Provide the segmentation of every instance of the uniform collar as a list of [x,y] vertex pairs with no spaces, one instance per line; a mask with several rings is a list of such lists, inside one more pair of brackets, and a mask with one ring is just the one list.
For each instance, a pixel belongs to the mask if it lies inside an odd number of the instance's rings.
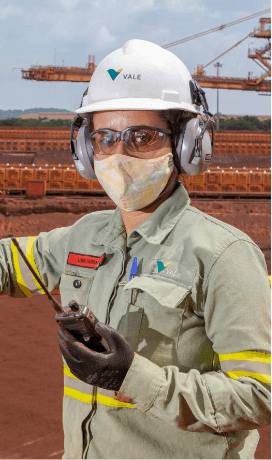
[[[160,244],[173,228],[179,220],[181,216],[190,203],[189,195],[181,183],[168,199],[163,202],[151,215],[134,229],[129,235],[128,239],[137,233],[141,235],[147,242],[154,244]],[[92,242],[95,244],[109,244],[125,231],[125,228],[119,207],[117,207],[114,211],[107,226],[99,232]]]

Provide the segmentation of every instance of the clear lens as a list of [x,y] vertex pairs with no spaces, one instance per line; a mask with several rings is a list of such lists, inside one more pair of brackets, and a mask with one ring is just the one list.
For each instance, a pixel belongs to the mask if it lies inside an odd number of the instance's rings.
[[[125,130],[123,138],[123,142],[129,150],[136,152],[146,152],[155,150],[159,149],[163,147],[165,143],[167,134],[157,131],[153,129],[143,128],[136,128],[138,127]],[[115,142],[116,136],[116,132],[109,130],[103,130],[91,135],[91,140],[95,154],[108,155],[114,153],[118,139]]]
[[124,137],[124,141],[127,148],[133,151],[145,152],[155,150],[163,147],[166,139],[166,134],[150,129],[144,128],[138,129],[134,128],[125,132]]
[[95,154],[104,154],[102,153],[110,154],[114,147],[115,147],[114,132],[109,130],[110,131],[103,131],[96,133],[95,134],[91,136],[91,140]]

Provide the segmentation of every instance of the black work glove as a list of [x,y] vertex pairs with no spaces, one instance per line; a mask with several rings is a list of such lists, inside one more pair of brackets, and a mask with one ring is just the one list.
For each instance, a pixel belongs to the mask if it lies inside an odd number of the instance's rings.
[[58,331],[60,348],[64,358],[71,371],[76,377],[85,382],[105,389],[119,391],[123,381],[130,367],[134,357],[134,352],[123,336],[114,329],[98,321],[95,326],[96,330],[105,340],[108,347],[107,351],[100,353],[92,350],[76,339],[67,329],[60,327]]

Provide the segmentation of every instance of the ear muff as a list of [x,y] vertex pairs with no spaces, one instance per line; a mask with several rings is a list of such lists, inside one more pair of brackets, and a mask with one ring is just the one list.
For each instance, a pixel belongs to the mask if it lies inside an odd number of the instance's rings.
[[[214,136],[213,131],[213,121],[205,123],[202,119],[194,118],[183,122],[180,126],[180,134],[177,141],[176,148],[176,152],[179,158],[182,172],[188,175],[198,175],[204,172],[209,167],[213,152],[213,140]],[[212,141],[211,141],[207,128],[210,124],[212,128]]]
[[76,140],[71,139],[70,146],[75,165],[77,170],[82,177],[88,180],[93,180],[97,179],[94,170],[94,160],[93,149],[91,141],[89,137],[89,130],[88,126],[82,126],[78,131]]

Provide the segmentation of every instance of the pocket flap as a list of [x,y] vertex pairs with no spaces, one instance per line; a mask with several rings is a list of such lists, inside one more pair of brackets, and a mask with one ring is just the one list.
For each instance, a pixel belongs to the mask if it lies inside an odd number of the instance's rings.
[[[81,292],[84,291],[89,291],[90,285],[93,281],[94,276],[87,278],[81,276],[75,275],[68,275],[64,273],[63,273],[61,277],[60,287],[62,287],[66,289],[77,290]],[[78,281],[80,283],[76,284],[77,288],[76,288],[74,283]]]
[[60,286],[60,290],[62,305],[68,305],[69,301],[74,300],[80,305],[87,305],[89,297],[89,293],[94,279],[94,275],[90,278],[87,278],[80,276],[64,274],[64,272],[61,277]]
[[150,295],[159,302],[162,306],[170,308],[176,308],[184,299],[188,295],[192,288],[179,285],[151,277],[147,276],[141,276],[139,277],[135,277],[124,286],[123,290],[134,289],[140,289],[144,291]]

